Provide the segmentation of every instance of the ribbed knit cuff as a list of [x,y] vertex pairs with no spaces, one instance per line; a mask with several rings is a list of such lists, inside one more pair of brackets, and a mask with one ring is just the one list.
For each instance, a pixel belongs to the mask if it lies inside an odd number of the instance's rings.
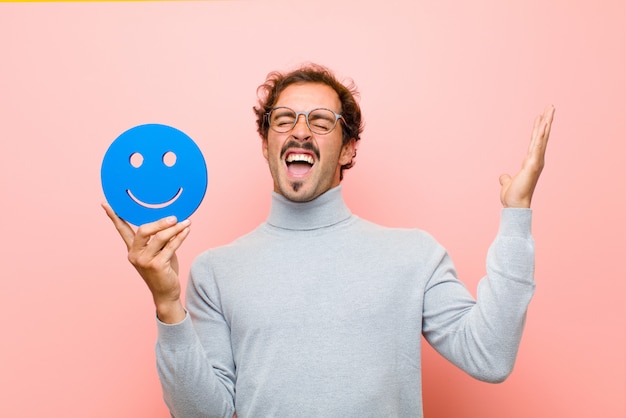
[[513,237],[529,237],[531,234],[532,212],[531,208],[503,208],[501,212],[501,220],[500,224],[499,235]]
[[195,343],[196,337],[195,332],[189,313],[186,313],[184,320],[175,324],[168,324],[164,323],[157,318],[158,342],[162,348],[173,350],[181,348],[186,348]]

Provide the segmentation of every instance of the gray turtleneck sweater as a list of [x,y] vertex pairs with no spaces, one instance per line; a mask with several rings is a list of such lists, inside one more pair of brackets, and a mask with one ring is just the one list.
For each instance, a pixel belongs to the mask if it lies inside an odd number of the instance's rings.
[[527,209],[502,209],[500,230],[487,255],[487,275],[479,284],[476,302],[458,278],[446,250],[422,230],[385,228],[350,214],[338,186],[309,203],[294,203],[274,193],[269,218],[255,230],[228,245],[206,251],[193,262],[186,297],[188,316],[181,324],[168,325],[158,322],[157,362],[166,402],[174,417],[231,417],[236,410],[238,418],[255,417],[422,417],[421,364],[421,334],[441,354],[475,378],[492,382],[503,381],[512,370],[522,332],[526,310],[534,290],[534,247],[530,231],[531,211]]

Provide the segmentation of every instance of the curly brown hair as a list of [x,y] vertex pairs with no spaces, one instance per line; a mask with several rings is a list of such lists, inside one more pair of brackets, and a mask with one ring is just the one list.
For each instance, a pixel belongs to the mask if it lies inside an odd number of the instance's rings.
[[[320,83],[328,85],[338,94],[341,104],[340,113],[345,122],[342,132],[342,139],[344,146],[351,140],[359,141],[363,128],[363,124],[360,107],[357,101],[359,94],[357,88],[351,80],[346,86],[340,82],[328,68],[314,63],[307,63],[288,73],[282,73],[277,71],[271,72],[267,75],[265,82],[257,88],[258,104],[252,108],[257,118],[257,131],[263,140],[267,139],[269,126],[266,115],[274,106],[282,92],[290,85],[300,83]],[[351,168],[354,164],[355,153],[350,162],[341,167],[341,176],[343,179],[343,170]]]

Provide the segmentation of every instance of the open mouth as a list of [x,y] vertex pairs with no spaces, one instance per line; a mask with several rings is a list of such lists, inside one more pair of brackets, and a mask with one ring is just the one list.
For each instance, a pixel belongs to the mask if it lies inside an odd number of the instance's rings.
[[287,154],[285,161],[287,166],[288,173],[294,176],[304,176],[310,171],[313,166],[315,162],[314,158],[310,154],[300,153],[294,153],[296,152]]
[[179,198],[182,193],[183,189],[179,187],[179,189],[173,198],[165,202],[156,204],[152,203],[147,203],[142,201],[135,196],[133,194],[130,190],[126,190],[127,193],[132,200],[136,203],[142,206],[152,209],[158,209],[166,207],[173,203]]

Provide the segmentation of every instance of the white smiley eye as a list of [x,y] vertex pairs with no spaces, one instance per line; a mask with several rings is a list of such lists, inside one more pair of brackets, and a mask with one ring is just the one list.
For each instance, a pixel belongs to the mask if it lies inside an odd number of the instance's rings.
[[171,151],[167,151],[163,156],[163,162],[167,167],[171,167],[175,165],[177,158],[176,154]]
[[130,164],[135,168],[139,168],[143,163],[144,158],[143,157],[141,153],[135,152],[130,157]]

